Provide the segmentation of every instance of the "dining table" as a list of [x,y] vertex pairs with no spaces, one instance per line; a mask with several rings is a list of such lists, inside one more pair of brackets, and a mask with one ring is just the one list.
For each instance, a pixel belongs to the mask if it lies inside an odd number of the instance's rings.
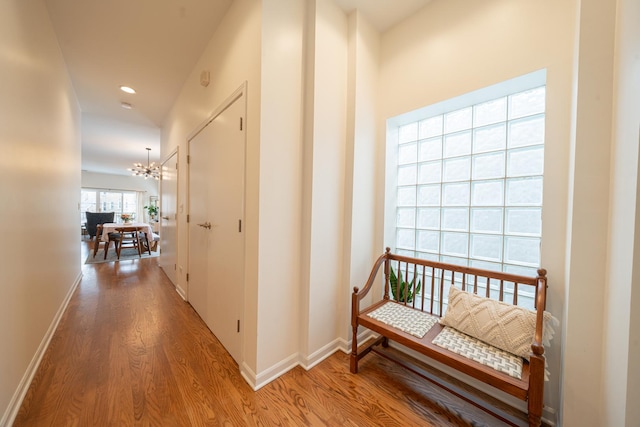
[[153,226],[147,223],[137,222],[130,222],[128,223],[104,223],[102,231],[102,241],[109,241],[108,237],[109,233],[117,232],[116,229],[119,228],[131,228],[132,230],[138,227],[142,227],[143,231],[146,235],[149,241],[153,241]]

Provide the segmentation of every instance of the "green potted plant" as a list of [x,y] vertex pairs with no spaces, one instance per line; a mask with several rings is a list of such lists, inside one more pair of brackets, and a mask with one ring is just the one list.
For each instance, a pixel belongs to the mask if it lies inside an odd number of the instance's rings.
[[421,282],[419,279],[414,291],[415,276],[409,284],[402,277],[402,272],[401,277],[400,284],[398,284],[398,278],[395,273],[392,266],[390,272],[390,284],[392,295],[394,300],[402,302],[405,302],[405,296],[406,298],[406,303],[411,303],[416,295],[420,292],[421,288]]
[[144,209],[146,209],[149,215],[151,220],[155,220],[159,210],[158,206],[151,204],[153,205],[150,205],[144,206]]

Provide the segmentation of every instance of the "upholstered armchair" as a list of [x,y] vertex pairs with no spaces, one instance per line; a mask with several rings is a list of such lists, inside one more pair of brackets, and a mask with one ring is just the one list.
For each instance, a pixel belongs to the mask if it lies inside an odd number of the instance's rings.
[[87,232],[90,239],[93,239],[96,234],[98,224],[110,223],[114,222],[115,214],[114,212],[102,212],[98,213],[92,212],[86,212],[86,220],[87,218],[86,226]]

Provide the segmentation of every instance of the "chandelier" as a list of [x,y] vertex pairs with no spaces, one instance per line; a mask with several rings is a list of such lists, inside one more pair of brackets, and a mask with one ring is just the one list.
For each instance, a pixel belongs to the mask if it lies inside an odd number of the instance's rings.
[[134,163],[134,167],[127,170],[132,171],[134,176],[141,176],[145,178],[143,179],[152,178],[158,180],[160,176],[160,166],[155,164],[155,162],[149,163],[149,153],[151,150],[151,148],[146,148],[148,157],[146,166],[140,163]]

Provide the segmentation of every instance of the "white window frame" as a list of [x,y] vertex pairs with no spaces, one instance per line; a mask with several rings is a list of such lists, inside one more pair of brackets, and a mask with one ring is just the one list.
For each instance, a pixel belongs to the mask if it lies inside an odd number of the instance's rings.
[[[119,221],[120,215],[124,213],[133,214],[137,214],[137,207],[139,203],[138,198],[138,194],[136,191],[126,190],[100,189],[101,188],[88,188],[82,187],[81,192],[87,191],[96,193],[96,198],[95,203],[96,209],[92,212],[108,212],[115,211],[115,222]],[[103,209],[103,203],[101,200],[101,193],[119,194],[121,202],[120,203],[121,209]],[[130,209],[125,211],[123,210],[124,204],[124,194],[130,195],[131,193],[135,198],[134,206],[133,210]],[[86,223],[85,209],[81,207],[80,219],[82,224]]]

